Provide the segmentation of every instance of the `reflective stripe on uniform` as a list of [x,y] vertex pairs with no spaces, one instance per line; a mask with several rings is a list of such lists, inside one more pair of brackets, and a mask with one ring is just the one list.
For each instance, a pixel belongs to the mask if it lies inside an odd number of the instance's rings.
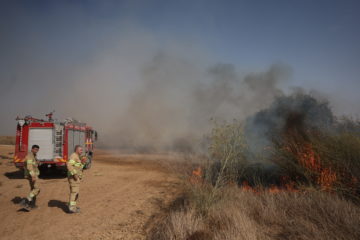
[[69,163],[73,165],[77,162],[73,159],[70,159],[69,162]]
[[70,201],[69,205],[71,206],[75,206],[76,204],[76,202],[74,201]]
[[76,167],[83,167],[83,164],[80,162],[75,161],[77,160],[71,159],[69,161],[70,164]]
[[81,167],[82,169],[83,165],[83,164],[78,162],[73,165],[76,167]]
[[82,169],[83,165],[83,164],[79,162],[77,162],[73,165],[76,167],[81,167]]

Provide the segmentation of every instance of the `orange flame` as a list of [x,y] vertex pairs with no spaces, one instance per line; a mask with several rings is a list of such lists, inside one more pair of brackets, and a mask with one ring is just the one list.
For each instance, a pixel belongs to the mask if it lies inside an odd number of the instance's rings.
[[194,176],[201,177],[202,175],[202,171],[201,167],[198,167],[192,171],[192,175]]
[[297,192],[299,191],[295,188],[295,184],[296,183],[292,182],[281,184],[281,186],[272,185],[271,184],[269,188],[263,189],[255,188],[251,187],[247,181],[243,181],[242,184],[241,190],[243,191],[252,192],[258,194],[262,192],[268,192],[273,194],[282,192],[286,191]]
[[244,181],[242,184],[242,188],[240,188],[244,191],[251,191],[255,192],[255,189],[252,188],[247,181]]
[[203,182],[202,176],[202,174],[203,176],[201,167],[198,167],[192,171],[192,175],[190,177],[190,183],[194,184],[198,184]]
[[318,155],[316,155],[311,145],[306,143],[303,147],[303,148],[299,154],[298,153],[299,158],[298,159],[301,165],[312,171],[316,173],[315,179],[314,179],[319,186],[324,190],[330,191],[333,187],[337,180],[337,175],[330,167],[326,168],[322,166],[320,158]]

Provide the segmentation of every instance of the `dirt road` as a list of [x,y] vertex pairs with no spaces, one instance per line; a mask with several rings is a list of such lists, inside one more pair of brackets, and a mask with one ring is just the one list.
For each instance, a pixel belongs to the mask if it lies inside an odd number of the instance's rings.
[[22,197],[26,196],[29,190],[28,183],[7,157],[12,157],[13,146],[0,145],[0,239],[27,239],[98,239],[146,239],[146,227],[151,221],[151,216],[157,213],[161,205],[172,197],[177,185],[177,181],[155,162],[169,156],[161,155],[130,155],[116,154],[98,150],[95,154],[95,158],[91,169],[86,171],[84,179],[81,185],[79,203],[82,213],[75,215],[65,213],[69,193],[68,180],[60,175],[43,177],[39,180],[41,191],[38,200],[39,209],[28,212],[19,211],[20,207],[16,203]]

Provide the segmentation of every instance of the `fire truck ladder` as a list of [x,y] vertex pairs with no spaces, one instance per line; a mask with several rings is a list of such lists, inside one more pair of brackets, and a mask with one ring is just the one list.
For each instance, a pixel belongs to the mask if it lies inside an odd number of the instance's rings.
[[56,125],[55,128],[55,152],[56,156],[62,156],[62,152],[63,138],[63,127],[59,125]]

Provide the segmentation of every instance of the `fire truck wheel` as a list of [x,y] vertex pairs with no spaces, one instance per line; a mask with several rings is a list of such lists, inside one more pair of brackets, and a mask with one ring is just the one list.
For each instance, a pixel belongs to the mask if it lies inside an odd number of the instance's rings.
[[25,176],[25,172],[24,168],[19,168],[20,174],[23,178],[27,178]]

